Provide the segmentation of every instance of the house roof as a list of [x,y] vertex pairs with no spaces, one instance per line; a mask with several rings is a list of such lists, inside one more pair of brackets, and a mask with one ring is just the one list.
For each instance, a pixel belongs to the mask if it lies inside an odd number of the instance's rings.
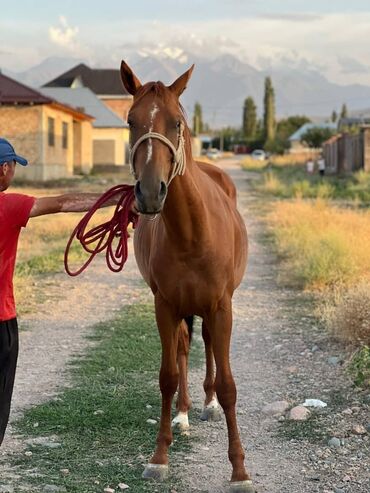
[[72,87],[74,83],[87,87],[97,95],[110,95],[129,96],[122,83],[119,70],[115,69],[93,69],[82,63],[81,63],[54,79],[44,85],[44,87]]
[[7,76],[1,73],[0,74],[0,104],[43,104],[50,103],[52,100],[39,92]]
[[325,129],[326,128],[333,130],[337,130],[337,124],[335,123],[305,123],[295,132],[290,136],[288,140],[291,141],[296,141],[296,140],[300,141],[303,135],[309,130],[315,128]]
[[91,115],[96,119],[93,122],[93,127],[98,128],[128,128],[127,124],[112,111],[89,89],[85,87],[76,88],[56,87],[43,87],[41,90],[45,97],[49,97],[87,113]]
[[92,116],[79,109],[67,105],[62,102],[55,100],[55,98],[49,95],[44,94],[9,77],[1,73],[0,74],[0,105],[32,105],[47,104],[60,111],[63,111],[73,115],[73,117],[79,120],[93,120]]

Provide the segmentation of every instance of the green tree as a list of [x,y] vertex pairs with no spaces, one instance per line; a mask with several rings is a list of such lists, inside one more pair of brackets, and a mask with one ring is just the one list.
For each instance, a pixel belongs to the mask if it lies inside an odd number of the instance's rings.
[[333,110],[331,117],[331,121],[334,123],[336,122],[338,118],[338,114],[337,114],[336,110]]
[[314,127],[307,130],[301,138],[301,142],[305,143],[308,147],[313,148],[320,148],[324,142],[334,135],[335,132],[329,128]]
[[295,115],[287,118],[282,119],[278,121],[276,129],[276,133],[274,145],[272,150],[278,153],[282,153],[290,147],[289,137],[297,131],[300,127],[306,123],[310,123],[310,119],[303,115]]
[[272,143],[275,137],[276,128],[275,115],[275,96],[273,87],[272,82],[270,77],[265,77],[264,102],[264,116],[263,120],[264,128],[264,135],[266,143]]
[[252,97],[247,97],[244,102],[243,113],[243,126],[242,124],[243,131],[243,135],[246,140],[249,141],[253,140],[256,136],[257,126],[257,109],[254,101]]
[[347,118],[348,116],[348,112],[347,105],[344,103],[342,106],[340,117],[343,118]]
[[196,102],[194,107],[193,126],[193,134],[196,135],[203,132],[204,128],[202,114],[202,108],[200,104],[201,103]]

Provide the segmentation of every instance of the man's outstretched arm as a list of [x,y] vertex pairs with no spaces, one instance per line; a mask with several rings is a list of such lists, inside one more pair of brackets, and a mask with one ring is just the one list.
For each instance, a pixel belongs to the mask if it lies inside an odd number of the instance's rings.
[[[36,199],[30,213],[30,217],[34,217],[44,215],[62,212],[84,212],[90,210],[91,208],[102,195],[98,193],[71,193],[53,197],[45,197]],[[102,206],[104,207],[116,205],[120,196],[118,193]]]

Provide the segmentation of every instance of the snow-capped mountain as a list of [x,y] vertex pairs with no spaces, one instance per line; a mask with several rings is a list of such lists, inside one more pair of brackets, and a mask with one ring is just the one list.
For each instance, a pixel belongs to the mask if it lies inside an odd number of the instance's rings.
[[[281,62],[256,68],[233,55],[224,53],[212,58],[203,57],[201,49],[199,53],[189,52],[175,46],[158,45],[158,46],[140,48],[124,46],[120,47],[120,54],[132,67],[141,81],[160,80],[167,84],[171,83],[194,63],[195,67],[192,78],[182,98],[183,103],[190,118],[196,100],[202,104],[204,120],[214,127],[229,125],[240,125],[241,121],[243,103],[246,97],[251,96],[255,99],[260,115],[262,111],[264,78],[270,74],[275,89],[277,114],[281,116],[296,114],[304,114],[317,117],[329,117],[334,108],[339,111],[344,101],[351,110],[359,110],[370,105],[370,87],[362,85],[350,85],[344,86],[328,81],[320,72],[318,68],[307,66],[301,63],[294,64]],[[38,87],[84,60],[69,58],[48,58],[39,65],[19,74],[9,74],[26,83]],[[115,57],[117,61],[117,68],[119,68],[119,57]],[[104,64],[100,63],[95,66],[102,68]],[[110,63],[109,69],[116,64]]]

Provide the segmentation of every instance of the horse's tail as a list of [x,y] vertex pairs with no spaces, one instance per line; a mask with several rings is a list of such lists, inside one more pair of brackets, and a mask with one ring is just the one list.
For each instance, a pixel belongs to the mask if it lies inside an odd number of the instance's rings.
[[190,344],[192,340],[194,321],[194,315],[190,315],[192,316],[185,317],[185,319],[184,319],[187,325],[188,329],[189,338],[189,342]]

